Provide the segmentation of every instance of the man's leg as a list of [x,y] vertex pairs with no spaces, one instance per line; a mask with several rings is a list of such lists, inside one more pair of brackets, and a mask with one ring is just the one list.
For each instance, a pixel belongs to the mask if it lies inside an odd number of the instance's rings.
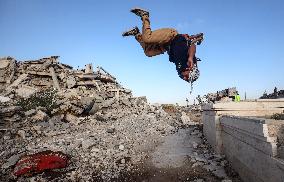
[[146,56],[150,57],[153,56],[161,54],[165,51],[159,44],[152,44],[144,43],[143,38],[142,40],[142,35],[139,30],[138,27],[135,27],[127,31],[122,33],[122,36],[135,36],[136,40],[137,40],[143,49]]
[[140,33],[136,35],[135,34],[135,38],[139,44],[140,44],[144,51],[145,53],[146,45],[143,41],[142,38],[142,34]]
[[145,43],[155,44],[159,44],[162,45],[170,43],[178,33],[175,29],[170,28],[166,28],[160,29],[153,31],[151,30],[149,16],[145,15],[143,16],[142,17],[143,26],[142,29],[142,38]]
[[142,34],[140,33],[136,35],[135,34],[135,38],[139,43],[143,49],[146,56],[150,57],[158,55],[163,53],[163,50],[162,52],[161,47],[157,44],[152,44],[146,43],[143,41]]
[[165,45],[169,44],[174,37],[178,34],[176,30],[174,29],[167,28],[155,30],[156,31],[151,31],[150,24],[149,16],[149,12],[140,8],[135,8],[130,11],[133,13],[140,17],[141,17],[143,23],[142,34],[142,38],[144,43],[150,44],[154,44]]

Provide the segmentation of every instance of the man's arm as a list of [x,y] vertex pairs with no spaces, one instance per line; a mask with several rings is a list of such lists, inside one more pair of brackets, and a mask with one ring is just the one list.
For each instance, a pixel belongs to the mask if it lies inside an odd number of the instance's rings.
[[189,70],[192,70],[193,69],[193,65],[194,65],[193,61],[196,51],[196,46],[197,45],[193,44],[189,47],[188,52],[188,62],[187,63]]
[[193,69],[193,65],[194,65],[193,61],[195,54],[196,50],[196,46],[197,45],[193,44],[189,47],[188,52],[188,59],[187,64],[188,68],[185,69],[182,73],[183,79],[187,81],[188,81],[189,77],[189,74],[192,69]]

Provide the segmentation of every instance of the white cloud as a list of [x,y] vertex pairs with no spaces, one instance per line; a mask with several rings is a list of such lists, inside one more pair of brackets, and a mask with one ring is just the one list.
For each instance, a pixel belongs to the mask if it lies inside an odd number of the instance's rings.
[[176,27],[177,30],[182,31],[187,31],[192,27],[199,26],[204,23],[205,23],[205,20],[200,18],[198,18],[191,21],[185,22],[179,22]]

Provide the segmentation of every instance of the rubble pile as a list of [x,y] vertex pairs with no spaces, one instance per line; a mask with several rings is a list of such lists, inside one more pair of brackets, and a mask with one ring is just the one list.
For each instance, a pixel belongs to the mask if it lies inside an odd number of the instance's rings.
[[236,87],[231,87],[233,88],[229,88],[219,91],[218,91],[215,93],[209,93],[201,97],[199,94],[196,98],[196,99],[198,102],[198,104],[209,103],[213,102],[214,104],[217,101],[232,101],[235,95],[237,95],[238,91],[237,91]]
[[221,181],[231,181],[229,178],[233,179],[233,181],[240,181],[238,174],[234,172],[235,171],[231,169],[231,167],[229,163],[226,159],[224,155],[222,155],[216,154],[211,152],[212,149],[208,146],[210,146],[200,130],[200,128],[198,127],[194,127],[191,132],[190,135],[191,135],[190,140],[193,146],[194,150],[193,155],[192,153],[190,157],[191,157],[190,161],[192,162],[192,168],[201,167],[207,171],[213,173],[213,175],[220,179],[225,179]]
[[284,98],[284,90],[279,90],[279,92],[276,86],[273,91],[273,93],[267,94],[266,90],[261,97],[258,99],[277,99]]
[[178,117],[174,117],[168,114],[159,106],[148,105],[146,97],[133,97],[130,90],[126,89],[119,85],[114,77],[101,67],[95,72],[90,64],[81,70],[75,70],[70,66],[58,62],[58,55],[38,60],[20,62],[10,57],[0,58],[0,132],[1,138],[0,155],[3,160],[0,161],[1,171],[1,180],[8,181],[17,178],[13,175],[13,169],[20,157],[46,151],[62,152],[70,157],[67,167],[56,172],[65,175],[51,175],[46,177],[44,173],[28,177],[19,176],[16,180],[23,181],[27,179],[39,181],[48,181],[55,180],[76,181],[81,180],[86,181],[96,178],[106,181],[118,177],[121,171],[127,171],[148,156],[148,151],[157,145],[162,137],[175,131],[180,127],[192,124],[188,118],[183,114]]
[[146,97],[133,97],[131,91],[118,84],[115,77],[101,67],[97,67],[97,71],[93,71],[92,64],[86,64],[85,69],[75,70],[70,66],[58,62],[58,55],[52,57],[29,61],[18,61],[10,57],[0,58],[0,157],[0,181],[113,181],[121,179],[125,182],[124,174],[132,173],[151,158],[153,158],[152,153],[170,137],[185,129],[190,129],[192,146],[186,146],[188,151],[193,147],[193,151],[189,168],[206,171],[201,173],[211,179],[223,179],[227,178],[223,168],[226,162],[222,157],[214,156],[202,139],[202,134],[199,129],[195,127],[200,121],[200,109],[196,107],[196,112],[189,113],[188,109],[171,105],[149,105]]

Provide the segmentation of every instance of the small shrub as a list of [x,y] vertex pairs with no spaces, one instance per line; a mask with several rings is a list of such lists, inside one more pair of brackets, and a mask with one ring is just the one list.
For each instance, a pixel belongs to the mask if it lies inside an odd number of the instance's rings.
[[284,113],[276,113],[272,115],[271,118],[271,119],[280,120],[284,120]]
[[52,89],[47,89],[49,90],[42,90],[44,91],[37,92],[29,97],[30,98],[22,98],[17,101],[17,105],[20,106],[26,111],[33,109],[35,109],[40,106],[46,108],[48,113],[49,113],[54,109],[57,107],[56,102],[56,90]]

